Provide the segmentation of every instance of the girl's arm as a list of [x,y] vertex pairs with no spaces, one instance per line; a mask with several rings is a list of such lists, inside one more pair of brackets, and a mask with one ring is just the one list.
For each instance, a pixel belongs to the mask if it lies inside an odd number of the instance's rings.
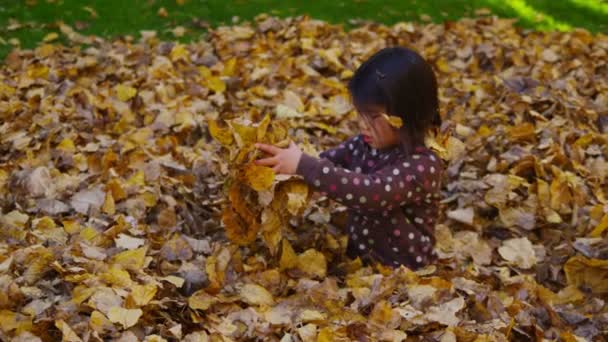
[[357,135],[348,139],[336,147],[325,151],[320,153],[318,157],[323,158],[330,160],[333,163],[342,167],[348,167],[352,161],[352,155],[353,151],[357,149],[358,145],[361,144],[361,136]]
[[400,161],[396,164],[384,168],[372,174],[364,174],[356,173],[344,168],[338,167],[328,160],[315,158],[302,153],[295,173],[302,175],[308,184],[312,186],[317,190],[325,192],[331,198],[347,206],[366,210],[377,211],[387,210],[409,203],[419,203],[428,199],[439,191],[441,165],[439,158],[433,156],[420,154]]

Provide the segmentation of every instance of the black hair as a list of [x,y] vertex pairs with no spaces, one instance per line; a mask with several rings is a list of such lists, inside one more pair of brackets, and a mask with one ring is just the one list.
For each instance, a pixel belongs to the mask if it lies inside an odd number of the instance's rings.
[[365,117],[365,109],[382,107],[388,115],[400,117],[404,123],[399,130],[402,146],[406,153],[410,154],[413,147],[424,145],[424,139],[429,129],[441,126],[441,120],[438,105],[437,81],[431,66],[417,53],[410,49],[402,47],[388,47],[377,52],[362,64],[356,71],[349,83],[348,88],[355,107]]

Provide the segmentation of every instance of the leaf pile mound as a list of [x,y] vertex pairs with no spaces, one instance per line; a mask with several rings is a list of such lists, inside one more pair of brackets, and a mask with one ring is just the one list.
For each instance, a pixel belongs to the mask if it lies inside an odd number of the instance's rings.
[[[37,49],[10,53],[0,71],[0,339],[16,341],[170,341],[226,341],[254,339],[290,341],[406,340],[461,341],[552,340],[573,341],[602,340],[608,321],[608,240],[608,181],[608,37],[577,30],[567,33],[528,32],[514,28],[510,21],[487,18],[429,25],[402,23],[389,27],[370,23],[346,32],[341,27],[306,18],[278,19],[261,15],[254,23],[213,29],[207,39],[187,45],[159,41],[151,31],[143,32],[139,42],[128,37],[112,41],[83,36],[66,26],[61,32],[77,43],[87,40],[87,48],[42,44]],[[333,146],[355,132],[354,114],[345,85],[355,68],[378,49],[395,44],[414,47],[437,69],[444,132],[453,132],[442,145],[449,162],[442,194],[444,215],[436,229],[439,263],[418,271],[365,266],[342,258],[346,240],[339,228],[344,209],[321,195],[312,196],[298,177],[282,177],[252,163],[260,154],[252,146],[255,141],[284,144],[291,138],[312,154]]]

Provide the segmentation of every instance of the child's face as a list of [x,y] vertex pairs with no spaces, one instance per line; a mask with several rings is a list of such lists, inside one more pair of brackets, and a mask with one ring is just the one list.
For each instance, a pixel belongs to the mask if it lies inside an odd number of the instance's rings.
[[383,115],[384,111],[382,108],[371,108],[364,111],[359,111],[359,127],[366,143],[367,143],[374,148],[381,149],[392,147],[398,144],[399,141],[398,130],[389,124],[389,123]]

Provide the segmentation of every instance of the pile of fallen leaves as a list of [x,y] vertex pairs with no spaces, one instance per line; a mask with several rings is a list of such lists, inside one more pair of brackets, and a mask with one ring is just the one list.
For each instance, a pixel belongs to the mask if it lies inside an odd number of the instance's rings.
[[[261,15],[254,24],[213,29],[207,40],[187,45],[160,41],[148,30],[137,43],[130,37],[112,41],[83,36],[63,24],[61,34],[87,47],[68,47],[44,43],[34,50],[13,51],[0,69],[0,339],[16,341],[144,340],[226,341],[252,339],[291,341],[382,340],[486,341],[559,339],[565,341],[603,340],[608,322],[608,242],[605,235],[608,227],[608,37],[577,30],[567,33],[525,32],[508,21],[491,18],[427,25],[400,23],[390,27],[370,23],[346,32],[341,27],[305,18],[278,19]],[[312,194],[297,177],[283,177],[251,163],[260,153],[251,146],[257,141],[283,144],[291,138],[312,154],[335,145],[355,132],[354,114],[345,85],[355,68],[378,49],[396,44],[414,47],[434,65],[439,79],[443,132],[452,132],[440,147],[450,160],[442,193],[445,216],[437,227],[439,263],[416,272],[403,268],[366,267],[342,257],[346,240],[339,227],[344,209],[324,197]]]

